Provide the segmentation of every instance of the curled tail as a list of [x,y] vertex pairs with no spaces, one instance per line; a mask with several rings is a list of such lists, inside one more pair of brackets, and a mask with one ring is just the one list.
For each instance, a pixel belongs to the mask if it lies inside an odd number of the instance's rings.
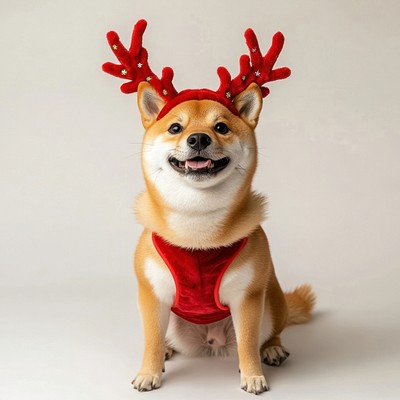
[[308,284],[304,284],[287,293],[286,291],[285,296],[288,307],[289,314],[288,317],[287,325],[305,323],[310,319],[312,310],[315,304],[316,297],[312,290],[311,286]]

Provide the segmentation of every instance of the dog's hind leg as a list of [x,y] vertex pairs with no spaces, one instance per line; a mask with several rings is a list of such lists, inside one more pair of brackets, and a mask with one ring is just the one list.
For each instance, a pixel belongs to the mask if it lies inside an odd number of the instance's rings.
[[261,360],[266,364],[272,366],[279,366],[289,357],[290,353],[282,346],[280,336],[276,335],[271,338],[264,343],[261,347],[260,351],[261,355]]
[[162,369],[163,374],[165,371],[165,361],[166,361],[170,360],[176,351],[171,347],[168,344],[168,342],[165,343],[164,361],[164,365]]
[[170,360],[176,351],[173,347],[168,344],[168,342],[166,342],[165,347],[165,361],[166,361]]
[[271,278],[267,299],[266,297],[265,311],[262,328],[267,336],[263,338],[264,341],[260,349],[261,357],[262,362],[268,365],[275,366],[281,365],[288,357],[290,353],[281,344],[280,334],[287,324],[288,318],[288,309],[286,299],[275,276],[275,275]]

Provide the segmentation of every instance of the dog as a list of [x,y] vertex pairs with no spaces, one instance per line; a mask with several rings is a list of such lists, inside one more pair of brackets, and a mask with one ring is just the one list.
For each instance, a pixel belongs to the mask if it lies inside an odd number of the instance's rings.
[[[170,354],[172,349],[191,355],[208,354],[231,354],[236,340],[241,372],[241,387],[248,392],[257,394],[269,389],[262,371],[261,360],[271,365],[280,365],[290,353],[281,345],[280,333],[288,324],[306,322],[309,318],[314,300],[310,287],[306,285],[285,296],[282,291],[275,275],[266,235],[260,225],[265,215],[265,199],[251,190],[251,186],[257,163],[257,146],[254,132],[262,105],[262,96],[259,88],[255,83],[235,98],[235,106],[242,111],[237,117],[218,102],[207,100],[191,100],[178,105],[158,122],[156,118],[164,103],[148,83],[141,83],[138,92],[138,105],[146,132],[143,141],[142,164],[147,189],[139,197],[135,207],[137,218],[145,227],[136,250],[135,269],[138,281],[139,301],[146,343],[142,368],[133,383],[137,390],[151,390],[160,386],[165,354]],[[228,305],[232,316],[211,325],[195,325],[171,313],[175,295],[174,279],[164,261],[153,244],[152,236],[153,232],[177,246],[192,249],[202,249],[228,247],[246,236],[247,243],[225,273],[220,284],[219,295],[221,303]]]
[[[269,52],[264,61],[257,55],[258,44],[253,33],[245,33],[253,64],[241,60],[241,73],[233,81],[223,70],[219,70],[222,94],[205,90],[193,90],[168,97],[172,92],[172,70],[165,69],[160,81],[147,66],[147,54],[140,45],[146,22],[139,21],[134,31],[130,51],[124,48],[113,31],[106,37],[122,65],[105,64],[102,69],[116,76],[129,78],[133,81],[120,87],[126,92],[138,92],[138,106],[145,131],[142,149],[142,166],[146,189],[138,196],[135,206],[136,219],[145,227],[135,251],[135,271],[138,283],[138,299],[145,339],[142,366],[132,383],[138,391],[149,391],[160,387],[165,361],[176,351],[190,356],[207,355],[213,356],[238,355],[242,389],[250,393],[259,394],[269,389],[261,364],[279,366],[290,354],[281,343],[280,334],[287,325],[308,322],[316,299],[309,285],[303,285],[289,293],[283,293],[275,274],[266,234],[261,226],[266,214],[266,199],[252,189],[258,154],[255,132],[266,91],[260,83],[288,76],[287,69],[271,70],[283,43],[280,36],[273,42],[274,56]],[[268,73],[260,73],[258,65],[268,64]]]

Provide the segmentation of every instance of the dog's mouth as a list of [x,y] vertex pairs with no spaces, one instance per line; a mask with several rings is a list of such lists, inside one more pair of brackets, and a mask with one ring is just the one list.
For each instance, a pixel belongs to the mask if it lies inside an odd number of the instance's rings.
[[185,161],[181,161],[173,157],[172,156],[169,160],[171,167],[178,172],[182,174],[199,176],[204,175],[213,175],[221,171],[226,168],[230,161],[229,157],[225,157],[217,160],[214,160],[202,157],[196,157],[189,159]]

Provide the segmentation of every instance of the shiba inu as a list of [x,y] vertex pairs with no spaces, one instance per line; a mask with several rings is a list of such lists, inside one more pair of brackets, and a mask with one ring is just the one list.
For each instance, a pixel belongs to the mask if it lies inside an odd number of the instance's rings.
[[274,37],[272,46],[265,56],[261,55],[255,35],[250,29],[245,34],[251,57],[242,55],[239,75],[233,79],[223,67],[217,71],[222,84],[216,92],[206,89],[187,90],[178,93],[172,85],[172,69],[165,68],[161,80],[150,69],[141,41],[147,23],[141,19],[135,26],[130,49],[126,51],[115,32],[108,33],[108,40],[121,65],[106,63],[102,69],[116,76],[129,79],[121,88],[126,93],[138,92],[138,105],[145,130],[142,154],[142,165],[146,188],[138,197],[135,207],[137,217],[144,229],[135,253],[135,270],[138,282],[138,297],[145,338],[142,366],[132,385],[141,392],[160,388],[165,359],[175,351],[190,355],[238,355],[242,389],[250,393],[258,394],[270,389],[262,371],[262,363],[278,366],[290,355],[281,343],[280,334],[288,324],[307,322],[314,304],[314,295],[309,285],[303,285],[289,293],[283,293],[275,274],[267,238],[261,226],[265,213],[266,203],[264,197],[252,190],[252,182],[257,166],[257,146],[255,132],[263,101],[268,92],[263,83],[287,77],[291,72],[286,68],[272,69],[283,45],[283,36],[278,33]]

